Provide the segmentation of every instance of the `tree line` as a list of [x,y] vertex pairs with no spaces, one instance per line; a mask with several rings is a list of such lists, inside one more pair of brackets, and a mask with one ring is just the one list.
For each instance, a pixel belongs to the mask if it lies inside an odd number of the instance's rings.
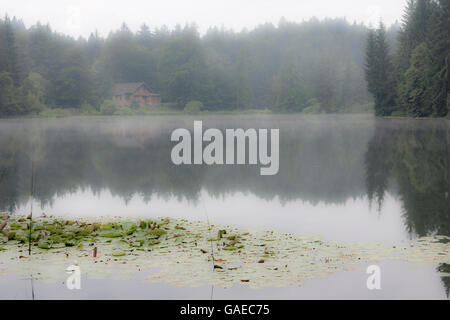
[[[154,92],[161,93],[163,102],[171,103],[176,108],[183,108],[190,101],[201,101],[207,110],[269,109],[280,112],[331,112],[370,111],[372,100],[364,82],[364,47],[368,28],[362,24],[350,23],[343,19],[308,20],[297,24],[282,19],[278,25],[264,24],[250,31],[244,30],[240,32],[214,27],[201,36],[195,25],[178,26],[171,30],[166,27],[151,29],[144,23],[137,32],[133,32],[124,24],[104,38],[94,32],[86,39],[81,37],[77,39],[53,31],[50,26],[38,23],[27,28],[21,20],[5,16],[0,23],[0,116],[8,116],[26,114],[37,114],[51,108],[65,108],[81,110],[99,110],[105,99],[110,99],[113,84],[123,82],[146,82]],[[391,35],[397,33],[394,26],[387,32]]]
[[375,114],[382,116],[404,114],[415,117],[441,117],[446,116],[450,108],[449,82],[450,68],[450,2],[446,0],[409,0],[406,7],[398,37],[398,47],[394,50],[390,50],[385,26],[381,22],[377,29],[369,31],[366,48],[366,78],[369,91],[373,95],[375,103]]

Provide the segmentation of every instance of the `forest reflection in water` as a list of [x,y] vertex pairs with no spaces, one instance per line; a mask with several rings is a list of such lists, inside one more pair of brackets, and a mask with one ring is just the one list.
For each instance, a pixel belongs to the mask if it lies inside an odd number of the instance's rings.
[[[117,214],[129,214],[136,206],[141,214],[155,209],[159,215],[204,219],[205,210],[219,221],[227,216],[224,222],[245,222],[248,227],[296,228],[302,232],[316,232],[331,238],[345,235],[355,241],[362,240],[398,239],[439,234],[450,236],[449,183],[449,150],[450,132],[447,120],[378,119],[367,115],[273,115],[223,116],[196,117],[164,116],[138,118],[132,117],[107,117],[89,118],[0,120],[0,211],[25,214],[30,201],[31,167],[33,162],[35,175],[34,199],[47,214],[100,215],[106,213],[97,208],[106,208]],[[280,128],[280,170],[276,176],[260,176],[258,165],[207,165],[174,166],[169,157],[174,143],[170,141],[170,134],[176,127],[192,130],[193,120],[203,120],[203,128]],[[449,272],[449,265],[439,265],[439,272]],[[447,293],[449,288],[448,277],[443,280]]]
[[0,210],[14,212],[30,200],[31,159],[35,168],[35,184],[34,197],[41,206],[51,206],[57,199],[84,190],[97,196],[106,190],[124,200],[124,206],[137,194],[147,203],[156,197],[168,201],[185,201],[198,205],[203,190],[210,198],[226,199],[238,193],[267,201],[279,201],[282,206],[299,200],[310,205],[344,205],[350,200],[367,198],[370,206],[380,210],[388,194],[401,201],[404,223],[409,233],[420,236],[435,234],[449,235],[449,143],[450,133],[447,120],[406,120],[378,119],[368,116],[278,116],[203,116],[204,127],[220,128],[280,128],[280,172],[272,177],[260,176],[258,165],[207,165],[175,166],[170,160],[170,152],[174,143],[170,141],[170,135],[174,128],[184,127],[192,130],[194,117],[160,117],[136,118],[130,117],[45,120],[1,120],[0,125]]

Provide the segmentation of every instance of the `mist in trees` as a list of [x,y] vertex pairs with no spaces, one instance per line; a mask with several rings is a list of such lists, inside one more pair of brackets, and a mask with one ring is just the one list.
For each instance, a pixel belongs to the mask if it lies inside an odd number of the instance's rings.
[[39,113],[50,108],[100,111],[100,106],[105,100],[111,98],[111,90],[115,83],[126,82],[146,82],[153,92],[160,93],[164,102],[182,110],[189,101],[201,101],[207,110],[217,111],[226,110],[269,109],[278,112],[333,112],[370,111],[372,99],[364,83],[364,46],[368,28],[361,24],[352,24],[343,19],[310,20],[300,23],[292,23],[282,19],[278,25],[264,24],[250,31],[244,30],[240,32],[214,27],[201,36],[195,25],[178,26],[171,31],[166,27],[151,29],[144,24],[135,33],[124,24],[104,38],[93,32],[87,39],[81,38],[75,39],[53,31],[49,25],[39,24],[26,28],[21,20],[5,16],[0,23],[0,116],[7,116]]
[[441,117],[446,116],[450,107],[449,91],[450,57],[450,2],[446,0],[409,0],[406,7],[398,37],[398,44],[394,50],[390,51],[384,26],[381,22],[378,29],[370,31],[367,39],[366,50],[366,77],[368,88],[375,100],[375,114],[384,116],[394,114],[404,114],[416,117]]
[[102,102],[111,98],[113,84],[123,82],[145,82],[153,91],[161,94],[165,105],[182,110],[189,101],[201,101],[207,110],[213,111],[257,109],[267,109],[278,112],[330,113],[335,112],[371,112],[373,102],[376,115],[445,116],[448,112],[450,44],[449,28],[450,4],[444,0],[409,0],[400,24],[395,24],[388,28],[381,23],[376,29],[338,19],[311,20],[300,23],[287,22],[284,18],[276,25],[264,24],[252,30],[237,32],[224,28],[212,27],[204,35],[200,35],[195,25],[178,26],[171,30],[166,27],[151,29],[144,24],[135,33],[124,24],[104,38],[94,31],[87,39],[81,38],[75,39],[53,31],[49,25],[36,24],[27,29],[21,20],[5,16],[0,22],[0,116],[38,114],[51,108],[101,111]]

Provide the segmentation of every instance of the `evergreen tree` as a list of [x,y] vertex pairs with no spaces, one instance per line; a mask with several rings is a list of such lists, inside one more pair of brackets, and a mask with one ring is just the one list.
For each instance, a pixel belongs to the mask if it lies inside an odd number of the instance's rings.
[[13,80],[9,73],[5,71],[0,71],[0,116],[9,116],[22,113],[20,109],[18,92],[14,86]]
[[137,34],[137,37],[138,43],[148,48],[149,48],[152,46],[153,42],[153,35],[148,26],[145,23],[141,25],[140,29]]
[[91,64],[97,59],[100,57],[103,43],[102,39],[99,36],[97,31],[94,32],[96,33],[91,33],[86,44],[86,53],[90,64]]
[[441,117],[446,115],[448,111],[447,105],[449,86],[449,74],[450,46],[449,23],[450,19],[449,6],[449,1],[443,0],[434,1],[430,0],[410,0],[407,5],[399,38],[400,45],[396,54],[396,77],[398,85],[399,100],[401,107],[411,115],[423,117],[432,115]]
[[321,112],[337,112],[336,105],[337,100],[336,93],[336,88],[337,80],[335,67],[330,58],[327,56],[321,59],[319,63],[314,81],[314,93],[316,98],[319,102],[321,106]]
[[236,85],[235,89],[236,95],[236,102],[235,104],[237,109],[245,109],[250,107],[252,100],[252,90],[250,86],[249,71],[249,60],[247,56],[247,52],[243,49],[241,49],[238,56],[236,67],[236,81],[235,85]]
[[15,37],[10,18],[6,15],[0,27],[0,43],[2,52],[0,56],[0,70],[8,72],[13,80],[13,84],[17,87],[20,83],[20,76],[17,58],[17,49],[15,41]]
[[90,80],[85,53],[80,48],[74,48],[67,51],[62,59],[61,66],[54,81],[52,96],[57,107],[68,107],[77,108],[89,98]]
[[[40,110],[44,102],[49,107],[78,107],[86,101],[98,110],[104,99],[110,99],[113,84],[123,82],[147,82],[152,92],[160,92],[164,102],[177,102],[180,107],[192,100],[202,101],[208,110],[260,108],[294,111],[317,112],[337,112],[362,110],[374,100],[376,115],[391,115],[396,104],[402,110],[416,116],[444,116],[448,113],[449,69],[449,0],[410,0],[407,5],[401,28],[395,25],[386,31],[383,25],[371,32],[363,24],[349,24],[343,19],[313,19],[300,23],[294,23],[283,20],[277,26],[267,23],[249,31],[236,32],[222,28],[211,28],[205,36],[199,36],[195,26],[177,27],[172,31],[165,26],[153,30],[143,24],[138,32],[133,32],[125,25],[103,38],[94,32],[87,40],[73,38],[52,31],[48,25],[37,24],[27,29],[19,19],[0,18],[0,72],[3,71],[2,114],[17,114]],[[30,79],[37,79],[36,74],[40,75],[47,85],[44,94],[38,95],[30,88]],[[364,43],[368,41],[364,66]],[[363,84],[365,70],[367,87]],[[12,88],[6,79],[12,78]],[[399,35],[397,43],[394,36],[398,31]]]
[[294,61],[293,57],[286,59],[286,62],[282,65],[279,73],[274,80],[275,106],[276,110],[281,111],[301,111],[305,107],[307,99],[304,89],[304,84],[297,65]]
[[375,30],[371,29],[368,33],[366,49],[365,76],[369,92],[375,95],[377,88],[377,83],[376,79],[377,67],[376,52],[377,54],[376,39],[376,34]]
[[429,24],[431,13],[431,7],[430,0],[409,0],[402,18],[402,26],[399,35],[399,42],[400,46],[397,55],[397,62],[400,73],[403,73],[408,69],[412,52],[415,48],[427,38],[429,31]]
[[159,67],[163,89],[163,99],[177,103],[178,107],[183,108],[190,100],[202,100],[202,96],[205,92],[205,88],[207,81],[206,63],[204,49],[199,38],[199,36],[195,26],[187,26],[183,29],[179,29],[175,31],[176,35],[166,44],[163,50]]
[[412,54],[410,65],[404,76],[404,81],[399,85],[398,92],[400,101],[409,114],[416,117],[426,117],[431,115],[433,110],[432,109],[430,93],[429,86],[430,88],[429,67],[431,63],[429,59],[430,56],[427,44],[423,43],[415,48]]
[[375,114],[379,116],[387,116],[391,114],[394,108],[395,102],[395,88],[392,73],[393,67],[386,38],[386,32],[384,24],[380,22],[379,28],[375,31],[370,31],[367,42],[366,51],[366,78],[368,85],[368,89],[374,97],[375,101]]
[[446,0],[440,0],[435,5],[431,18],[430,31],[430,35],[427,41],[427,45],[429,49],[429,57],[430,63],[428,76],[430,77],[430,85],[429,89],[431,98],[431,103],[434,116],[442,117],[446,115],[449,111],[450,106],[448,104],[450,85],[450,10],[450,2]]

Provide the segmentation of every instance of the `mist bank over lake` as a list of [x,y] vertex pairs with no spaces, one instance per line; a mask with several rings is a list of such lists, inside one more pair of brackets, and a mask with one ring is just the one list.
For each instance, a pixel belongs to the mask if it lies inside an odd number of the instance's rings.
[[[31,158],[35,167],[35,199],[48,213],[56,213],[51,204],[63,205],[65,213],[79,214],[76,207],[89,200],[90,205],[82,208],[91,214],[106,214],[108,210],[134,215],[158,208],[159,215],[164,215],[167,211],[181,218],[185,214],[202,214],[202,201],[213,201],[209,208],[230,208],[228,204],[219,205],[220,199],[238,199],[243,212],[259,207],[263,211],[270,210],[275,215],[280,205],[290,210],[303,203],[300,212],[313,211],[330,206],[330,212],[338,212],[356,201],[362,206],[359,211],[377,216],[377,210],[389,216],[393,206],[400,206],[399,210],[404,212],[404,226],[409,232],[423,236],[434,232],[449,235],[448,202],[449,129],[447,120],[410,120],[376,119],[370,116],[277,116],[250,115],[246,116],[202,116],[203,128],[280,128],[280,161],[278,174],[270,177],[260,176],[259,165],[211,166],[206,165],[176,166],[171,162],[171,151],[174,143],[169,140],[173,130],[180,127],[190,128],[196,117],[164,116],[144,118],[122,117],[102,117],[83,119],[40,120],[1,120],[1,158],[0,203],[1,210],[22,210],[29,201]],[[70,206],[62,199],[79,201]],[[102,204],[114,203],[114,210],[110,205],[101,210]]]

